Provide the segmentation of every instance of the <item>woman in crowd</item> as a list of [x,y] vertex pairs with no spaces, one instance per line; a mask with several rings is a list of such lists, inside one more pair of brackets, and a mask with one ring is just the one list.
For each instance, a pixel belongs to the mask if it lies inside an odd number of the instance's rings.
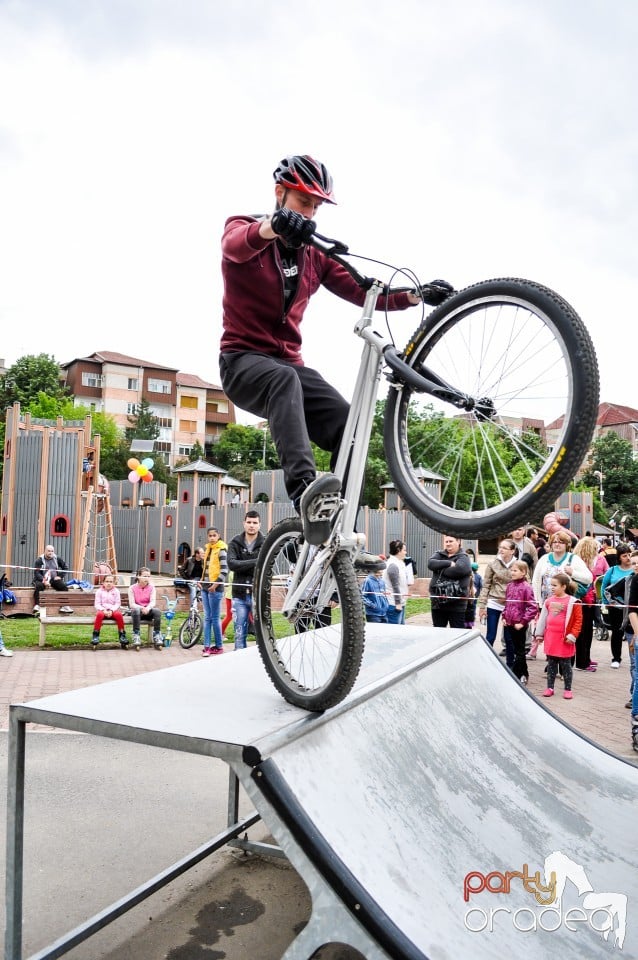
[[567,531],[561,529],[551,534],[549,542],[549,552],[539,559],[533,575],[532,585],[537,605],[541,609],[546,599],[552,595],[551,580],[555,573],[565,573],[578,584],[583,586],[591,584],[593,579],[592,574],[581,557],[576,555],[571,551],[572,537]]
[[490,645],[494,645],[501,616],[505,608],[505,597],[507,586],[511,578],[511,568],[515,558],[515,542],[511,539],[504,539],[499,545],[497,557],[492,560],[487,566],[484,573],[483,584],[478,603],[480,619],[481,623],[486,623],[486,639]]
[[388,600],[387,623],[401,624],[405,623],[405,609],[408,593],[408,583],[407,570],[404,560],[407,550],[405,543],[400,540],[392,540],[389,546],[389,556],[383,575]]
[[[472,572],[471,559],[463,549],[461,541],[457,536],[446,534],[443,538],[443,549],[435,553],[428,562],[428,567],[432,574],[429,589],[432,611],[432,622],[435,627],[443,627],[464,628],[468,600],[470,596],[470,584]],[[455,595],[450,596],[450,589]]]
[[625,578],[633,573],[631,562],[631,549],[626,543],[619,543],[616,548],[618,562],[607,570],[602,580],[602,595],[607,606],[606,618],[610,628],[611,654],[611,665],[612,669],[619,669],[621,662],[624,636],[623,625],[624,614]]
[[582,598],[582,605],[583,621],[580,633],[576,640],[575,659],[575,669],[595,672],[597,665],[597,661],[592,661],[590,656],[594,624],[596,620],[596,605],[597,601],[595,587],[596,580],[605,574],[609,567],[604,555],[600,550],[598,541],[589,535],[579,540],[574,550],[574,555],[581,558],[592,574],[592,584]]

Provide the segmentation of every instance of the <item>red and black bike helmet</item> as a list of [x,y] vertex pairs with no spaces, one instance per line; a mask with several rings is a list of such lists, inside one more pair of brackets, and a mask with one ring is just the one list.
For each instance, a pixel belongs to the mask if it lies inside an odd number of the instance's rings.
[[326,167],[308,155],[295,155],[285,157],[279,164],[273,174],[275,181],[285,187],[299,191],[332,204],[336,203],[333,193],[333,181]]

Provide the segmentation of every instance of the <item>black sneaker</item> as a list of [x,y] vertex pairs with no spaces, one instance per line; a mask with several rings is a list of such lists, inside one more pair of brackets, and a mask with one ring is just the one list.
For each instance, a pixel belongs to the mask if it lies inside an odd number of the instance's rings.
[[341,506],[341,481],[332,474],[325,474],[312,482],[302,493],[299,502],[299,510],[303,525],[304,537],[312,545],[321,545],[329,538],[335,518]]
[[638,752],[638,717],[632,717],[632,744],[634,751]]

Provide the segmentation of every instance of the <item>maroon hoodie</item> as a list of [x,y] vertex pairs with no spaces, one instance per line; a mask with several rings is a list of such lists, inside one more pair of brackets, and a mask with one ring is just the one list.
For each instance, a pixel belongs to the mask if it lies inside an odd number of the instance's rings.
[[[259,237],[260,219],[248,216],[235,216],[227,220],[222,239],[222,274],[224,279],[222,352],[257,352],[286,360],[302,366],[300,325],[310,297],[322,285],[335,294],[357,305],[363,305],[365,294],[343,267],[316,249],[306,246],[298,252],[299,273],[297,290],[288,311],[284,314],[284,278],[276,241]],[[411,306],[407,294],[401,293],[379,298],[377,308],[390,310],[400,310]]]

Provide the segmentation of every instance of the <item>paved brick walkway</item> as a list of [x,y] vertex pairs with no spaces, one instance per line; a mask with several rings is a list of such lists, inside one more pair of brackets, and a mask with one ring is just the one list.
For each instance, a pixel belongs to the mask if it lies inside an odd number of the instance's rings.
[[[127,677],[150,670],[161,669],[191,661],[201,655],[201,645],[187,652],[175,644],[159,652],[145,647],[138,653],[105,648],[94,652],[88,649],[59,651],[44,649],[15,650],[12,658],[0,658],[0,730],[7,730],[9,704],[33,700],[57,693]],[[630,672],[626,654],[619,670],[611,670],[609,643],[593,642],[592,657],[600,662],[596,673],[574,672],[574,700],[563,701],[561,681],[557,681],[555,697],[540,701],[557,716],[601,746],[629,761],[638,763],[638,755],[632,749],[630,737],[630,711],[624,707],[629,697]],[[545,661],[542,655],[536,662],[529,662],[530,677],[529,692],[540,698],[545,687],[543,671]],[[431,624],[428,614],[411,619],[411,623]],[[215,669],[215,658],[207,661],[211,669]],[[233,656],[231,644],[226,653]]]

